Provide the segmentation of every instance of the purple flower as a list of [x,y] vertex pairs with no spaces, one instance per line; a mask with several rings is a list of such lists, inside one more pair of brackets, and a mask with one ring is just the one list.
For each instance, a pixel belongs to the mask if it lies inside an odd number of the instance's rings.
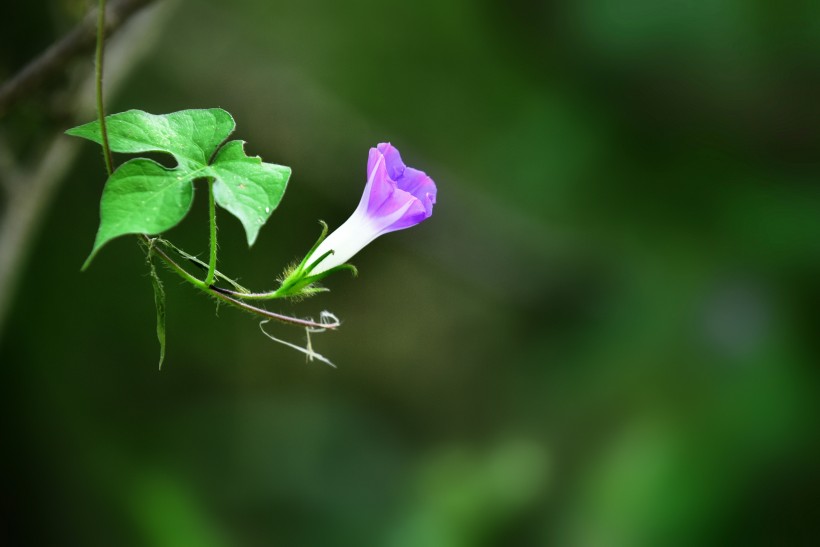
[[422,171],[405,166],[397,149],[388,143],[382,143],[370,149],[368,161],[368,180],[358,207],[347,221],[320,243],[308,261],[316,260],[329,251],[334,251],[315,266],[310,275],[317,275],[345,263],[366,245],[382,234],[411,227],[431,216],[436,199],[437,188],[433,180]]

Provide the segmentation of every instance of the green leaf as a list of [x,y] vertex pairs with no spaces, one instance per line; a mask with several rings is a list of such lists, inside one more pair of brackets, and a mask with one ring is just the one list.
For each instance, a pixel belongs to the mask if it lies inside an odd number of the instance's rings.
[[214,186],[214,196],[216,203],[230,212],[241,221],[245,229],[249,246],[254,243],[260,229],[281,201],[291,172],[289,167],[262,162],[258,156],[250,157],[246,155],[243,148],[244,142],[236,140],[225,144],[220,150],[209,170],[210,174],[216,179]]
[[156,234],[172,228],[182,220],[190,209],[193,199],[192,173],[182,174],[180,169],[168,169],[151,160],[139,158],[129,161],[118,168],[109,179],[103,191],[100,206],[101,221],[92,251],[82,268],[86,269],[100,248],[111,239],[127,234]]
[[[93,249],[83,268],[87,267],[100,248],[112,239],[127,234],[142,233],[153,235],[172,228],[184,218],[190,208],[193,196],[193,180],[213,176],[215,202],[238,218],[244,227],[249,245],[254,243],[260,230],[282,199],[291,171],[286,167],[262,162],[259,157],[249,157],[244,153],[242,141],[232,141],[222,146],[235,127],[234,119],[223,109],[194,109],[159,116],[136,110],[106,116],[106,122],[111,151],[125,153],[164,152],[173,155],[178,165],[172,169],[167,169],[153,161],[142,158],[131,160],[119,167],[109,178],[101,200],[101,221]],[[98,143],[102,142],[99,122],[95,121],[66,131],[69,135],[81,137]]]
[[[163,115],[154,115],[138,110],[131,110],[105,117],[110,149],[114,152],[125,153],[166,152],[173,155],[180,166],[186,166],[192,169],[199,169],[205,166],[218,148],[234,130],[235,122],[229,113],[219,108],[185,110]],[[69,135],[82,137],[102,145],[102,138],[98,120],[65,131]]]

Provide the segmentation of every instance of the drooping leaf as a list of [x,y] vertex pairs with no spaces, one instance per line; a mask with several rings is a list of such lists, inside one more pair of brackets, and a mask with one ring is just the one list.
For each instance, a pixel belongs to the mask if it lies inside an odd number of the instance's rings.
[[[125,163],[112,174],[106,185],[101,202],[101,221],[93,249],[83,268],[87,267],[99,249],[110,240],[125,234],[140,233],[154,235],[173,227],[182,220],[190,208],[193,195],[192,183],[197,178],[214,177],[214,201],[238,218],[244,227],[249,245],[254,243],[261,228],[281,201],[290,175],[289,167],[262,162],[259,157],[249,157],[244,153],[242,141],[231,141],[220,148],[235,127],[234,119],[223,109],[194,109],[158,116],[134,109],[105,117],[111,151],[127,153],[162,152],[173,155],[178,164],[174,169],[167,169],[152,161],[140,158]],[[101,143],[100,123],[96,121],[68,130],[68,134]]]
[[219,151],[208,172],[216,179],[214,186],[214,196],[217,204],[226,209],[241,221],[245,229],[249,246],[253,244],[261,228],[282,199],[291,171],[289,167],[262,162],[258,156],[250,157],[246,155],[243,148],[244,142],[236,140],[225,144]]
[[156,328],[157,336],[160,346],[159,369],[161,370],[165,355],[166,347],[166,297],[163,284],[158,275],[152,259],[151,251],[149,250],[149,255],[148,259],[153,289],[157,323]]

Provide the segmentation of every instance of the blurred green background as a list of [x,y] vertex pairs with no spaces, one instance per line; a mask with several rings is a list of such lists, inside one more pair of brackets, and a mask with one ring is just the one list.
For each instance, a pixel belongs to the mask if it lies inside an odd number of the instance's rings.
[[[86,143],[45,210],[0,338],[5,544],[102,546],[355,545],[454,547],[551,545],[575,547],[815,544],[820,514],[818,379],[820,308],[820,3],[751,0],[377,1],[183,0],[140,15],[146,23],[111,40],[125,51],[150,45],[108,104],[108,112],[137,108],[156,113],[217,105],[232,113],[249,152],[294,168],[286,197],[250,251],[236,219],[220,215],[220,267],[255,289],[269,288],[287,263],[303,255],[317,236],[319,218],[336,227],[353,211],[363,187],[368,147],[391,140],[409,165],[428,171],[439,187],[434,217],[416,228],[380,238],[354,259],[361,276],[336,275],[325,283],[333,291],[277,310],[306,316],[330,309],[344,321],[340,331],[314,336],[314,347],[340,366],[337,371],[266,339],[252,318],[214,304],[168,274],[168,354],[158,373],[152,294],[143,255],[129,237],[108,245],[85,274],[78,271],[93,242],[104,175],[99,149]],[[0,35],[0,77],[7,78],[71,27],[90,5],[80,0],[38,0],[7,6]],[[16,106],[0,127],[21,163],[36,163],[42,141],[75,122],[59,94],[72,85],[71,71]],[[206,203],[201,192],[188,219],[166,235],[191,253],[207,251]],[[301,330],[277,325],[275,335],[299,342]],[[91,66],[87,55],[73,71]]]

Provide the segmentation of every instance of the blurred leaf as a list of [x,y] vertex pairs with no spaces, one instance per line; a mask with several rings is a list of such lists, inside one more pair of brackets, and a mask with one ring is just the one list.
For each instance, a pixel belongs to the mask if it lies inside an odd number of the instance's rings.
[[194,545],[202,547],[217,547],[228,544],[217,524],[206,512],[194,494],[183,482],[160,473],[144,472],[140,478],[138,485],[133,492],[132,505],[135,519],[145,540],[143,544],[161,547],[171,547],[185,545]]
[[546,483],[548,464],[547,456],[542,447],[532,442],[515,441],[501,444],[486,454],[475,454],[460,450],[446,450],[435,455],[422,470],[419,479],[420,488],[416,506],[411,508],[405,521],[399,526],[391,544],[397,547],[420,545],[432,547],[451,547],[487,544],[510,520],[527,509],[542,491]]

